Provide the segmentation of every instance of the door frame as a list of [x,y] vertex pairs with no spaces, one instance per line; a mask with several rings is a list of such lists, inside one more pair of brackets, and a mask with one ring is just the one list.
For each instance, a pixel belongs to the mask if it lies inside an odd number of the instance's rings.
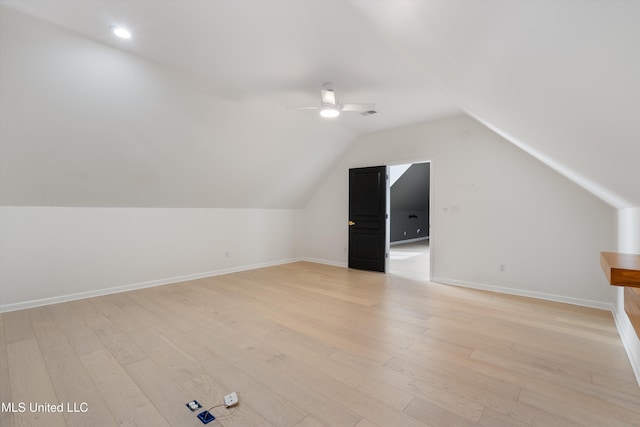
[[[434,236],[433,230],[438,228],[433,226],[436,222],[434,202],[435,186],[433,185],[434,181],[434,161],[430,158],[412,158],[400,160],[375,162],[375,164],[356,165],[348,166],[347,169],[356,168],[372,167],[378,165],[382,165],[386,166],[387,176],[391,166],[406,164],[423,163],[430,163],[429,209],[429,237],[430,259],[430,265],[428,279],[431,283],[434,276],[437,277],[434,273],[434,269],[435,249],[437,240]],[[387,217],[385,223],[386,230],[385,245],[386,256],[385,261],[385,274],[389,272],[390,254],[389,256],[390,244],[390,182],[388,178],[386,181],[386,207]]]
[[[418,159],[412,159],[390,162],[383,162],[387,167],[387,173],[389,170],[390,166],[421,163],[430,163],[430,171],[429,175],[430,179],[429,192],[429,243],[430,255],[428,280],[431,281],[434,276],[434,247],[435,245],[432,231],[435,228],[431,226],[435,223],[434,208],[434,187],[433,183],[434,171],[434,161],[431,159],[420,158]],[[390,183],[387,179],[387,228],[386,249],[388,254],[390,247],[390,219],[391,215],[390,210]],[[387,257],[386,271],[389,271],[390,256]]]
[[385,274],[389,272],[390,264],[390,219],[391,215],[390,208],[390,165],[385,163],[385,172],[386,176],[385,183],[385,193],[386,191],[385,200]]

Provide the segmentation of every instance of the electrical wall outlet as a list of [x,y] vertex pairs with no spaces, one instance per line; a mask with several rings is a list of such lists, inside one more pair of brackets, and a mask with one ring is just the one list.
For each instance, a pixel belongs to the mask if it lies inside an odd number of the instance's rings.
[[224,401],[227,408],[233,407],[234,406],[238,404],[239,402],[238,396],[236,392],[232,392],[224,397]]
[[193,412],[194,412],[198,409],[202,408],[202,406],[197,400],[193,400],[189,402],[185,405]]

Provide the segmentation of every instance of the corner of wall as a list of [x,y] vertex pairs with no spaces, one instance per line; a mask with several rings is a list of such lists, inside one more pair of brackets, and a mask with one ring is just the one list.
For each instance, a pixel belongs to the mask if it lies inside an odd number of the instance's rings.
[[624,289],[619,287],[617,297],[612,312],[614,317],[615,323],[627,354],[632,368],[639,386],[640,386],[640,342],[630,321],[624,309]]
[[[631,365],[639,385],[640,385],[640,339],[637,335],[624,309],[624,289],[620,287],[617,291],[617,297],[615,300],[613,313],[617,328],[622,341],[629,358]],[[618,210],[617,223],[617,237],[618,239],[617,250],[623,253],[640,253],[640,208],[627,208]]]

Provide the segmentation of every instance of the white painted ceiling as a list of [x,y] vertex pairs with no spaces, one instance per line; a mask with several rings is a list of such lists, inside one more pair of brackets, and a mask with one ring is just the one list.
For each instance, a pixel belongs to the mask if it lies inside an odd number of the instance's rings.
[[617,208],[640,206],[640,138],[637,131],[640,120],[640,2],[635,0],[619,1],[486,1],[427,1],[359,2],[354,3],[369,19],[371,24],[397,52],[412,60],[462,109],[528,152]]
[[[68,39],[86,37],[157,63],[207,98],[198,112],[191,101],[183,113],[187,118],[163,129],[141,129],[139,138],[121,136],[111,129],[93,138],[116,137],[109,149],[85,150],[61,131],[55,141],[66,155],[50,161],[54,149],[42,142],[48,137],[27,126],[2,126],[2,204],[89,206],[301,207],[356,135],[466,112],[616,207],[640,206],[640,142],[637,135],[640,62],[640,2],[630,1],[476,1],[111,1],[1,0],[1,4],[69,30]],[[335,82],[340,102],[376,102],[378,114],[366,118],[355,114],[329,122],[308,111],[291,110],[286,107],[318,104],[320,86],[325,81]],[[3,68],[5,111],[14,107],[5,100],[36,95],[11,83],[14,70]],[[134,35],[130,41],[116,40],[108,29],[116,23],[129,26]],[[7,39],[1,56],[23,60]],[[5,24],[26,21],[20,14],[6,12]],[[92,131],[119,123],[115,120],[97,120]],[[175,129],[185,121],[198,124],[198,130]],[[163,144],[161,148],[149,146],[154,136]],[[77,115],[82,103],[77,106],[64,106]],[[24,33],[21,40],[28,45],[33,37]],[[178,134],[180,138],[165,138],[166,132]],[[214,111],[218,113],[205,119],[198,116]],[[78,129],[67,129],[69,135],[78,135]]]

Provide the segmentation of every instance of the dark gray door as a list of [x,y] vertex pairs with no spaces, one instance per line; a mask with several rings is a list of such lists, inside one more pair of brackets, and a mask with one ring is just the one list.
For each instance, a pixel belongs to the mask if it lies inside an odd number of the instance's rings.
[[386,166],[378,166],[374,167],[349,169],[349,247],[348,266],[352,268],[375,271],[385,272],[386,264],[386,235],[387,177]]

